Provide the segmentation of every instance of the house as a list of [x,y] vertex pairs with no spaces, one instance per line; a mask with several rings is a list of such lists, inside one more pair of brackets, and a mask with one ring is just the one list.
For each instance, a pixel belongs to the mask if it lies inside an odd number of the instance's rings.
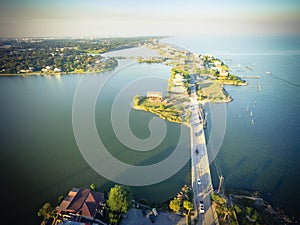
[[50,70],[54,69],[53,68],[53,66],[46,66],[45,69]]
[[175,79],[179,79],[183,80],[183,78],[184,78],[182,74],[180,74],[176,73],[175,75]]
[[162,92],[156,91],[148,91],[147,94],[147,98],[149,101],[156,102],[161,102],[162,100]]
[[72,217],[76,216],[82,218],[82,217],[93,220],[98,212],[102,213],[101,212],[104,208],[105,204],[104,193],[93,191],[89,189],[79,188],[72,188],[72,189],[58,207],[57,210],[57,215],[60,216],[64,217],[67,215],[71,215]]
[[184,83],[183,79],[178,79],[174,78],[173,81],[174,85],[177,86],[183,86],[184,84]]
[[185,81],[184,76],[181,74],[177,73],[176,75],[175,73],[175,78],[172,79],[174,80],[172,80],[175,86],[183,86]]
[[221,71],[219,74],[219,76],[226,77],[230,74],[226,71]]
[[219,67],[221,67],[222,66],[222,62],[218,60],[214,61],[214,66]]
[[57,72],[61,72],[61,69],[59,68],[54,68],[54,72],[57,73]]

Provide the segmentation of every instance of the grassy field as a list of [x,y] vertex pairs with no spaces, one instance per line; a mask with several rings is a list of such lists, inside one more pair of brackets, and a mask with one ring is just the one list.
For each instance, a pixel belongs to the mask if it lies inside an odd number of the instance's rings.
[[184,106],[179,103],[175,104],[172,104],[172,101],[166,100],[168,101],[160,102],[156,102],[150,101],[146,98],[148,97],[140,96],[135,96],[134,99],[134,108],[138,110],[142,110],[151,112],[159,116],[163,119],[167,119],[171,122],[175,122],[180,123],[189,124],[190,117],[189,113],[186,113],[185,108]]
[[223,88],[218,82],[219,81],[215,80],[208,79],[199,83],[202,93],[202,96],[203,100],[207,100],[211,102],[230,102],[232,99],[230,97]]

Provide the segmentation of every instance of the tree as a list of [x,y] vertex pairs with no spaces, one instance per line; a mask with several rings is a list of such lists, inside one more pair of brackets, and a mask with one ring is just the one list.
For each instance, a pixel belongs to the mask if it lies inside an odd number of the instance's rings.
[[46,203],[42,206],[43,207],[39,209],[38,213],[37,213],[39,217],[43,217],[44,222],[47,218],[54,216],[53,215],[54,211],[50,203]]
[[138,106],[139,104],[139,95],[135,95],[137,96],[134,96],[133,100],[134,106]]
[[188,214],[189,216],[191,209],[192,211],[194,207],[192,202],[186,200],[186,201],[183,202],[183,206],[187,211],[188,209]]
[[165,110],[165,105],[164,104],[160,104],[160,109],[161,111]]
[[188,210],[188,213],[186,215],[186,224],[188,224],[189,217],[191,209],[192,211],[194,207],[193,205],[194,204],[189,201],[185,200],[183,203],[183,207],[187,210]]
[[108,205],[112,211],[127,213],[132,201],[132,195],[130,190],[129,187],[121,185],[116,185],[110,190],[109,194],[108,199],[107,201]]
[[90,186],[90,188],[93,192],[94,191],[96,190],[96,186],[93,182]]
[[175,197],[174,199],[170,201],[169,206],[170,209],[175,212],[175,213],[180,211],[180,205],[181,203],[179,199]]
[[187,197],[189,201],[193,201],[193,198],[194,194],[192,190],[190,188],[186,193]]

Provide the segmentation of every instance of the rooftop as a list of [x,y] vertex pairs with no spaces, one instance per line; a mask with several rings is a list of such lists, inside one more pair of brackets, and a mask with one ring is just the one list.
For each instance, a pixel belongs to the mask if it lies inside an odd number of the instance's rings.
[[96,212],[100,205],[100,204],[104,202],[104,193],[93,191],[89,189],[79,188],[72,188],[72,189],[65,198],[60,205],[57,210],[58,213],[63,212],[67,212],[72,213],[91,218],[93,218]]

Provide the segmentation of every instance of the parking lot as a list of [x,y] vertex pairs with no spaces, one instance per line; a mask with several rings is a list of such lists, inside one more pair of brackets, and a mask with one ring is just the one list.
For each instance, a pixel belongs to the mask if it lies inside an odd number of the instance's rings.
[[127,215],[127,218],[122,220],[121,225],[153,225],[151,224],[160,225],[181,225],[185,224],[185,217],[183,216],[176,215],[172,213],[170,213],[158,212],[158,214],[155,218],[155,222],[153,223],[152,224],[148,216],[151,213],[150,210],[146,210],[146,216],[142,215],[142,210],[133,208],[132,210],[131,208]]

